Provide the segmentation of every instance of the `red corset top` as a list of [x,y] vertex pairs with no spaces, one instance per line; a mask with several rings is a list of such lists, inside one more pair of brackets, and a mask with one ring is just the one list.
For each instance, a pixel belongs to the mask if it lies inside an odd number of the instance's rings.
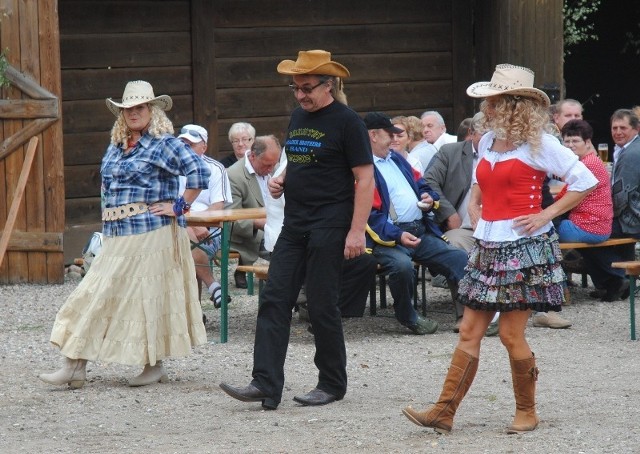
[[518,216],[540,212],[542,199],[542,187],[545,177],[545,172],[533,168],[518,159],[511,159],[495,163],[493,170],[489,161],[482,159],[477,168],[476,173],[478,182],[482,191],[482,218],[487,221],[495,221],[512,219]]

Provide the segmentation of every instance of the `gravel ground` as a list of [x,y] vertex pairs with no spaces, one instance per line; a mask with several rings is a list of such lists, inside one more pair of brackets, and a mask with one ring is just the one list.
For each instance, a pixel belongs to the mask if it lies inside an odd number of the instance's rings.
[[68,277],[64,285],[0,285],[1,316],[0,321],[0,453],[151,453],[358,452],[393,453],[418,452],[486,453],[640,453],[640,343],[629,340],[628,300],[605,304],[588,298],[588,289],[572,288],[573,302],[561,313],[575,324],[568,330],[528,328],[528,337],[537,357],[540,371],[537,396],[541,423],[536,431],[523,435],[506,435],[504,429],[512,420],[514,404],[508,358],[498,338],[485,338],[476,380],[459,409],[451,435],[440,435],[412,424],[399,412],[407,403],[420,408],[437,399],[458,337],[450,331],[454,322],[444,289],[430,290],[431,316],[440,322],[440,330],[432,336],[413,336],[396,322],[390,310],[379,310],[379,316],[344,320],[348,357],[349,389],[344,400],[324,407],[300,407],[291,398],[312,389],[316,382],[313,340],[304,323],[294,317],[286,367],[286,382],[283,401],[276,412],[263,412],[259,404],[236,402],[217,387],[222,380],[242,386],[250,381],[257,297],[233,288],[228,344],[219,344],[219,311],[204,305],[210,343],[196,349],[189,358],[165,361],[171,382],[140,388],[127,388],[125,380],[141,371],[115,364],[89,363],[85,388],[73,390],[48,386],[37,379],[38,373],[59,367],[59,353],[47,343],[56,311],[77,284],[77,278]]

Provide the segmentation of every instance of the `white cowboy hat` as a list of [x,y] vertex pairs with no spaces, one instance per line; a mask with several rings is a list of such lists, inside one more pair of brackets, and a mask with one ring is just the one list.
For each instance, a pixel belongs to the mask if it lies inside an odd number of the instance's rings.
[[277,72],[281,74],[292,75],[314,74],[315,75],[327,75],[345,78],[350,76],[348,69],[341,64],[331,60],[331,53],[323,50],[311,50],[309,51],[299,51],[297,60],[284,60],[279,63],[277,67]]
[[151,84],[145,81],[139,80],[128,82],[124,90],[121,103],[119,103],[110,98],[106,99],[107,108],[117,117],[120,113],[121,109],[124,109],[147,103],[158,105],[162,110],[167,111],[171,109],[172,105],[172,99],[167,95],[155,96]]
[[533,87],[534,77],[534,72],[528,68],[507,64],[498,64],[489,82],[478,82],[471,85],[467,88],[467,93],[470,97],[477,98],[483,98],[493,96],[506,94],[533,98],[539,101],[547,107],[550,105],[550,100],[546,93],[538,89]]

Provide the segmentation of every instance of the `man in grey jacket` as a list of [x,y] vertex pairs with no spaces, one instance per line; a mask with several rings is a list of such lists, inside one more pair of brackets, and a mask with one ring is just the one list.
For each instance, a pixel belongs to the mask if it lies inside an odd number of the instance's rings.
[[424,176],[429,185],[441,196],[439,208],[435,212],[436,221],[444,232],[451,244],[469,252],[474,243],[473,231],[467,210],[473,171],[478,162],[477,146],[485,131],[481,125],[483,114],[479,112],[473,118],[469,128],[469,134],[470,140],[443,145],[434,157],[426,171]]
[[[640,238],[640,171],[640,139],[638,135],[638,128],[639,120],[632,110],[624,109],[617,109],[611,117],[611,132],[614,143],[614,162],[612,174],[612,189],[614,213],[611,238],[622,237],[633,237]],[[600,291],[602,301],[613,301],[627,298],[629,294],[629,284],[622,269],[615,269],[610,266],[612,262],[634,260],[635,252],[633,245],[623,245],[612,247],[587,248],[582,251],[588,273],[591,277],[595,287]]]

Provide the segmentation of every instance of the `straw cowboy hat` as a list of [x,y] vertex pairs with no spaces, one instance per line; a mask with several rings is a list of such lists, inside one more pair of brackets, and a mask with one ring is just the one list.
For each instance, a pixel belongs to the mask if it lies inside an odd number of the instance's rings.
[[172,99],[167,95],[155,96],[151,84],[145,81],[139,80],[128,82],[123,92],[122,101],[119,103],[110,98],[105,99],[108,108],[115,116],[119,115],[121,109],[124,109],[147,103],[159,106],[162,110],[167,111],[172,108]]
[[350,76],[348,69],[344,66],[331,60],[331,53],[323,50],[312,50],[308,51],[299,51],[297,60],[284,60],[279,63],[277,67],[277,73],[289,75],[302,75],[307,74],[335,76],[345,78]]
[[498,64],[489,82],[478,82],[471,85],[467,88],[467,93],[470,97],[477,98],[483,98],[493,96],[506,94],[534,98],[543,104],[548,107],[550,103],[549,97],[543,91],[533,87],[534,77],[534,72],[528,68],[507,64]]

